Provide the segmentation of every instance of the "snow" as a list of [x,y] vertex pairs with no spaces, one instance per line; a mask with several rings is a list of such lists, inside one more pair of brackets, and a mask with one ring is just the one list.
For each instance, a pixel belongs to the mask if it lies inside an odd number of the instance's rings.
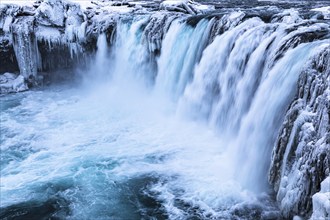
[[210,10],[215,8],[213,6],[203,5],[196,5],[195,7],[200,10]]
[[27,6],[34,5],[32,4],[36,1],[34,0],[1,0],[0,3],[3,4],[14,4],[22,6],[29,5]]
[[112,12],[123,13],[129,13],[133,11],[133,8],[130,8],[126,6],[105,6],[104,9],[106,11]]
[[203,13],[207,11],[214,10],[214,6],[207,5],[203,5],[199,3],[188,0],[165,0],[167,1],[163,1],[160,5],[160,8],[163,9],[171,11],[178,11],[194,15],[194,14],[198,14]]
[[3,29],[5,32],[9,32],[10,30],[10,26],[13,20],[13,17],[11,16],[7,16],[5,19],[4,26],[3,24]]
[[40,4],[36,11],[36,17],[38,22],[43,25],[50,26],[64,26],[65,12],[65,4],[61,2],[53,0],[46,0]]
[[190,1],[186,0],[166,0],[168,1],[163,1],[162,3],[163,5],[172,6],[176,6],[180,5],[184,3],[186,4]]
[[86,10],[88,7],[95,7],[95,5],[92,1],[88,1],[88,0],[87,1],[77,0],[68,0],[68,2],[76,3],[80,5],[82,9]]
[[236,11],[234,12],[229,15],[229,19],[231,20],[235,20],[235,19],[243,17],[245,14],[241,11]]
[[284,13],[289,13],[287,14],[282,18],[284,20],[282,20],[283,22],[288,24],[301,22],[302,20],[303,19],[299,16],[299,12],[297,10],[293,9],[288,9],[290,10],[285,10]]
[[330,217],[330,176],[328,176],[321,184],[321,189],[319,193],[314,194],[312,198],[313,202],[313,213],[311,217],[311,220],[313,220],[326,219]]
[[[122,14],[123,13],[129,13],[133,11],[135,9],[131,7],[126,6],[128,5],[114,6],[115,2],[110,2],[112,1],[107,2],[93,1],[88,1],[74,0],[70,0],[70,2],[74,3],[79,4],[82,9],[85,10],[89,8],[102,9],[102,11],[113,12]],[[133,3],[140,6],[144,3]]]
[[1,75],[0,76],[0,94],[3,93],[20,92],[28,90],[28,87],[23,76],[21,75],[17,75],[13,73],[8,73],[8,72]]

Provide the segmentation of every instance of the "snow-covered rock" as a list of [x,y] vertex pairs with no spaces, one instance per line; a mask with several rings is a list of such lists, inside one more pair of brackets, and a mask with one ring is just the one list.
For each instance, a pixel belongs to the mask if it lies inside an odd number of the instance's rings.
[[321,191],[313,195],[312,199],[313,201],[313,213],[311,217],[311,220],[328,219],[330,218],[330,176],[328,176],[321,184]]
[[12,73],[8,73],[8,72],[1,75],[0,76],[0,93],[7,93],[16,92],[20,92],[28,90],[28,86],[25,79],[22,75],[17,75]]
[[294,215],[307,216],[311,215],[312,205],[325,206],[321,204],[324,199],[317,199],[325,196],[325,194],[320,194],[315,196],[312,204],[312,197],[315,193],[319,192],[321,183],[330,174],[330,120],[329,116],[330,108],[330,46],[325,46],[310,62],[301,74],[298,84],[298,91],[295,99],[288,110],[273,151],[272,159],[269,176],[270,183],[274,185],[280,207],[284,216],[292,218]]
[[64,21],[66,17],[65,11],[66,5],[62,0],[44,0],[37,9],[36,12],[36,20],[39,24],[47,26],[63,27],[64,25]]
[[272,22],[283,22],[289,24],[294,23],[298,23],[303,21],[303,20],[300,16],[298,11],[294,9],[287,9],[289,10],[284,10],[284,11],[275,15],[272,20],[274,21]]
[[9,81],[11,81],[17,78],[17,75],[13,73],[9,73],[7,72],[1,75],[0,76],[0,82],[1,84],[6,83]]
[[160,9],[185,13],[193,15],[204,13],[209,11],[214,10],[214,6],[204,5],[201,4],[190,0],[165,0],[167,1],[163,1],[160,5]]

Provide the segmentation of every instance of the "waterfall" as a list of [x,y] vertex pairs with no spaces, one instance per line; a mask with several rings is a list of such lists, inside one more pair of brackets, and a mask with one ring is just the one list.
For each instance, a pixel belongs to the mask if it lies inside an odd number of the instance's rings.
[[[110,73],[118,77],[114,84],[124,87],[133,85],[124,82],[137,80],[142,77],[152,79],[151,75],[156,75],[153,87],[150,92],[155,94],[158,99],[167,99],[174,103],[177,114],[181,117],[196,119],[215,129],[223,140],[223,145],[218,149],[226,149],[225,155],[230,159],[225,162],[231,171],[218,171],[225,172],[228,179],[234,179],[247,189],[256,192],[268,191],[267,176],[273,145],[278,134],[285,112],[294,96],[299,75],[308,59],[316,53],[318,48],[327,44],[326,40],[302,44],[293,49],[284,50],[279,46],[296,34],[286,32],[286,25],[279,23],[266,23],[256,17],[248,19],[240,23],[235,23],[226,31],[218,36],[210,43],[209,39],[212,28],[215,24],[214,20],[200,19],[194,27],[181,18],[168,19],[169,27],[162,39],[161,49],[159,57],[152,55],[151,42],[146,42],[144,35],[148,30],[149,17],[142,18],[119,22],[117,26],[117,35],[113,48],[113,60],[109,61],[111,68]],[[98,39],[106,40],[103,34]],[[156,61],[157,68],[152,67]],[[101,45],[98,54],[103,50]],[[235,13],[231,17],[238,17]],[[224,26],[229,24],[222,22]]]
[[103,34],[102,34],[98,37],[97,44],[97,51],[95,61],[95,65],[93,68],[95,72],[94,75],[99,75],[104,76],[107,70],[108,70],[107,65],[108,49],[108,45],[106,40],[106,36]]
[[257,191],[263,190],[267,185],[267,179],[264,178],[267,174],[269,167],[269,160],[273,146],[279,131],[285,112],[294,96],[299,75],[302,66],[307,62],[308,58],[318,52],[320,48],[327,44],[327,41],[322,41],[309,44],[303,44],[292,50],[287,52],[284,56],[269,72],[266,78],[261,81],[260,87],[256,92],[254,99],[248,112],[244,118],[237,137],[234,156],[237,158],[236,167],[242,166],[238,168],[237,175],[241,181],[250,189]]
[[195,64],[198,63],[207,41],[210,27],[208,20],[202,20],[194,27],[189,26],[185,22],[178,20],[172,21],[172,23],[162,43],[162,52],[158,60],[158,70],[156,84],[157,89],[170,94],[175,99],[181,96],[186,86],[192,78],[192,74]]
[[192,1],[136,2],[96,1],[81,7],[75,3],[49,0],[35,2],[34,6],[20,7],[1,6],[0,10],[8,14],[0,14],[0,46],[7,51],[0,50],[0,59],[12,53],[16,59],[6,58],[5,62],[20,69],[21,76],[9,73],[0,75],[0,90],[15,87],[16,77],[24,84],[29,77],[50,76],[54,69],[64,75],[71,73],[75,77],[22,93],[0,96],[1,106],[1,187],[0,218],[49,219],[229,219],[273,219],[290,218],[296,215],[310,216],[312,199],[316,205],[315,218],[324,214],[322,203],[329,172],[329,88],[330,26],[325,16],[304,14],[292,9],[284,10],[274,7],[232,10],[214,3],[213,8]]
[[[294,95],[299,74],[308,58],[312,56],[312,50],[325,43],[326,41],[304,44],[284,54],[280,61],[271,67],[272,58],[277,54],[277,45],[286,34],[280,24],[266,24],[258,18],[251,18],[219,36],[203,51],[207,44],[209,33],[212,26],[212,21],[202,19],[194,27],[179,19],[174,19],[164,37],[161,47],[161,53],[157,61],[158,65],[158,70],[154,88],[156,93],[162,92],[178,103],[177,111],[181,114],[202,117],[211,127],[215,127],[227,142],[229,155],[235,161],[232,165],[236,170],[231,177],[238,178],[241,183],[254,191],[262,191],[267,189],[266,178],[271,150],[284,116],[285,111]],[[148,19],[142,19],[129,23],[120,23],[114,48],[113,73],[126,79],[131,74],[135,76],[149,75],[154,70],[145,68],[150,64],[149,54],[141,36],[143,34],[142,25],[148,22]]]

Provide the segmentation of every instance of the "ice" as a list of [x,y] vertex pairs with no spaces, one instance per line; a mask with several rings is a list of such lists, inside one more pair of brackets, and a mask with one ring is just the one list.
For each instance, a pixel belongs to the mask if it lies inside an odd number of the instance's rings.
[[95,3],[91,0],[84,0],[86,1],[78,0],[69,0],[67,1],[72,2],[80,5],[83,10],[87,10],[85,9],[95,7]]
[[297,97],[294,101],[289,109],[277,142],[273,151],[273,159],[270,172],[270,178],[274,185],[275,190],[278,191],[277,197],[284,216],[290,216],[291,213],[302,215],[308,215],[306,210],[310,210],[312,201],[311,197],[319,191],[319,184],[329,175],[328,165],[329,145],[326,140],[329,133],[329,118],[326,112],[328,107],[327,93],[329,80],[329,72],[326,65],[323,69],[318,67],[329,55],[329,45],[326,41],[317,48],[316,47],[315,53],[305,65],[299,81],[299,88]]
[[275,16],[275,18],[273,18],[273,21],[280,21],[289,24],[302,22],[303,20],[300,16],[298,11],[297,10],[292,8],[293,9],[288,9],[283,11]]
[[65,8],[66,6],[65,1],[55,0],[44,0],[39,6],[36,11],[36,20],[41,24],[47,26],[63,27],[64,26],[65,12]]
[[37,40],[32,36],[33,29],[33,25],[34,19],[30,16],[27,18],[22,18],[16,19],[14,24],[12,25],[13,39],[13,45],[20,70],[21,75],[27,78],[31,76],[36,77],[38,69],[40,62],[40,56],[37,45]]
[[13,20],[13,17],[11,16],[7,16],[5,19],[5,23],[4,21],[3,27],[2,27],[5,32],[9,32],[10,30],[10,26]]
[[21,75],[17,75],[13,73],[5,73],[1,75],[0,76],[0,94],[3,93],[22,92],[28,90],[28,87],[24,77]]
[[23,6],[32,6],[35,1],[36,0],[1,0],[1,4],[13,4]]
[[313,220],[326,219],[330,217],[330,179],[329,175],[325,180],[323,180],[321,184],[321,191],[313,195],[313,213],[310,219],[311,220]]

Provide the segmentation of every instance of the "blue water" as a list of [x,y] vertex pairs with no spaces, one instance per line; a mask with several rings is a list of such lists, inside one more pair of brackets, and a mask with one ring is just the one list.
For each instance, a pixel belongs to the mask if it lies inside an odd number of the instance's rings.
[[139,87],[127,90],[106,83],[94,89],[68,84],[48,87],[23,93],[1,96],[1,218],[16,219],[46,219],[50,218],[69,219],[150,219],[223,218],[232,219],[236,216],[253,215],[260,216],[263,212],[276,211],[272,204],[264,205],[259,200],[271,201],[267,195],[257,196],[242,189],[237,182],[224,180],[220,169],[225,170],[222,153],[226,147],[213,131],[196,123],[184,120],[175,114],[170,104],[161,104],[158,99]]

